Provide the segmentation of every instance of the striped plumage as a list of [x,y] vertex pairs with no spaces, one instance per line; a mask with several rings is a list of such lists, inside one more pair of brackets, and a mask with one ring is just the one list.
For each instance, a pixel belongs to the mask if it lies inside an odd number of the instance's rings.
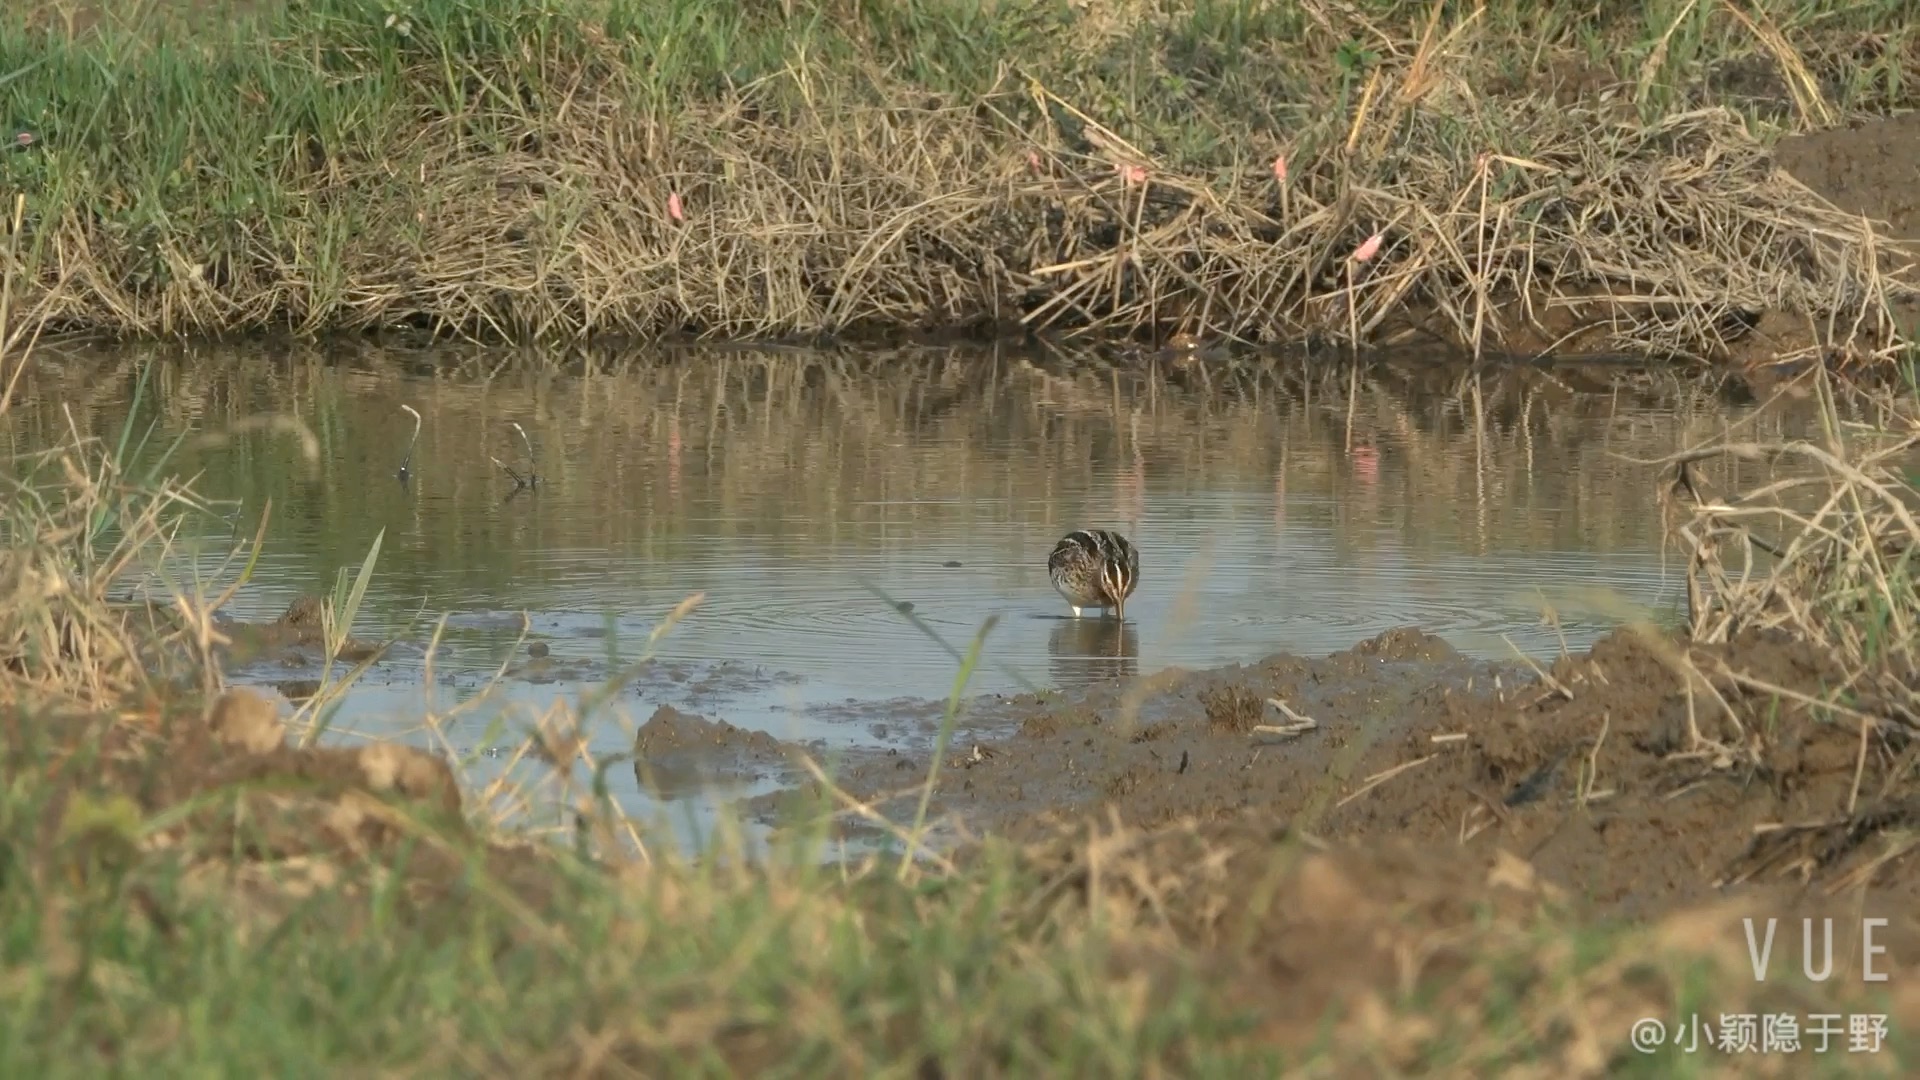
[[1072,608],[1077,619],[1084,608],[1112,609],[1117,618],[1124,618],[1124,603],[1139,583],[1139,553],[1126,538],[1113,530],[1087,529],[1070,532],[1057,543],[1047,560],[1050,582]]

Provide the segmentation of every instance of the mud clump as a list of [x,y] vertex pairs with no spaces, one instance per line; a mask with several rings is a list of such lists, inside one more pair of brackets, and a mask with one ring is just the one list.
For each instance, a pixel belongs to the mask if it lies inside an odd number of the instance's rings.
[[285,730],[272,703],[257,693],[244,688],[235,688],[222,693],[209,709],[208,728],[219,743],[253,754],[267,753],[284,745]]
[[636,734],[633,755],[635,774],[643,788],[658,797],[671,798],[693,793],[711,785],[733,786],[776,776],[789,776],[799,771],[793,755],[800,749],[763,732],[741,728],[724,721],[712,720],[662,704]]
[[272,701],[248,688],[233,688],[221,693],[207,709],[207,742],[176,738],[168,766],[147,780],[150,787],[177,803],[206,790],[234,789],[241,808],[233,823],[219,828],[210,820],[179,834],[206,844],[210,831],[228,837],[232,844],[265,859],[348,852],[363,855],[381,851],[404,832],[401,816],[426,817],[438,828],[464,832],[459,784],[447,762],[426,751],[386,741],[358,747],[294,747],[287,744],[285,728]]
[[[1326,777],[1329,757],[1365,730],[1379,728],[1374,737],[1391,737],[1455,688],[1524,678],[1524,667],[1467,660],[1435,638],[1416,631],[1394,631],[1317,661],[1280,654],[1254,664],[1204,671],[1167,670],[1137,681],[972,703],[969,708],[971,730],[963,734],[988,752],[958,755],[936,780],[932,812],[957,815],[970,832],[1018,837],[1046,834],[1062,818],[1076,818],[1110,803],[1129,824],[1149,827],[1190,817],[1213,818],[1253,807],[1297,808]],[[841,781],[854,796],[869,799],[900,786],[893,762],[871,761],[844,768]],[[1252,730],[1261,722],[1269,695],[1318,722],[1320,728],[1283,742]]]
[[[303,594],[296,597],[281,615],[266,623],[250,623],[228,620],[222,621],[221,628],[232,642],[221,650],[231,662],[245,665],[263,654],[279,653],[284,664],[298,666],[309,662],[305,653],[326,649],[326,622],[324,601],[314,594]],[[351,663],[359,663],[375,656],[385,647],[381,644],[348,637],[341,644],[333,658]]]
[[1216,733],[1246,734],[1260,723],[1265,700],[1242,685],[1202,691],[1200,699],[1209,728]]
[[277,621],[280,626],[298,633],[318,635],[324,624],[324,604],[317,596],[304,594],[295,598]]

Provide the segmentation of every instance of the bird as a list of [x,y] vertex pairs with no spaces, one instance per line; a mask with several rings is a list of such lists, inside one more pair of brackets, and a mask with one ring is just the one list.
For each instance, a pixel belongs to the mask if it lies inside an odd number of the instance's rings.
[[1106,529],[1077,529],[1065,535],[1053,548],[1047,563],[1050,582],[1072,608],[1075,618],[1081,617],[1083,608],[1095,607],[1112,610],[1116,618],[1124,619],[1124,603],[1138,585],[1140,565],[1138,550],[1120,533]]

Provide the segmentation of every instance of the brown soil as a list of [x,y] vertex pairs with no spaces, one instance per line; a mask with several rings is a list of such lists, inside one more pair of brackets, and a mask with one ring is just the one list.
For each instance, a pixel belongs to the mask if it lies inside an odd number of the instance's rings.
[[[1920,113],[1911,113],[1783,139],[1773,152],[1776,166],[1847,214],[1864,215],[1878,223],[1883,239],[1920,246]],[[1794,317],[1778,311],[1762,313],[1753,329],[1736,348],[1734,359],[1745,366],[1764,364],[1779,356],[1805,350],[1823,338],[1822,330],[1805,316]],[[1920,304],[1896,299],[1891,310],[1901,335],[1910,342],[1920,335]],[[1911,259],[1889,256],[1882,261],[1889,268],[1911,265]]]
[[[218,628],[230,639],[221,652],[228,666],[237,667],[272,657],[285,667],[302,667],[318,661],[325,650],[324,601],[309,593],[295,598],[281,616],[267,623],[250,623],[222,618]],[[378,655],[382,645],[348,637],[334,655],[338,659],[356,663]]]
[[[1112,681],[1080,690],[974,703],[941,769],[929,815],[948,819],[939,837],[985,834],[1032,840],[1056,833],[1059,823],[1089,816],[1151,829],[1190,819],[1290,825],[1326,842],[1408,842],[1452,858],[1482,858],[1495,848],[1519,854],[1554,884],[1616,915],[1656,915],[1739,883],[1873,884],[1875,893],[1909,904],[1920,897],[1920,865],[1897,857],[1873,871],[1895,831],[1920,822],[1920,799],[1906,792],[1915,751],[1898,740],[1869,739],[1864,760],[1858,730],[1790,702],[1793,693],[1817,696],[1840,680],[1819,658],[1791,642],[1754,638],[1690,653],[1699,670],[1751,672],[1782,688],[1781,701],[1739,692],[1724,676],[1689,695],[1673,668],[1679,647],[1649,631],[1619,630],[1584,655],[1563,657],[1542,676],[1520,664],[1469,660],[1432,635],[1404,628],[1317,660],[1281,654],[1250,665]],[[929,761],[923,753],[868,756],[845,767],[837,779],[846,792],[902,823],[910,820]],[[794,804],[777,794],[747,804],[762,820],[778,823]],[[1269,698],[1318,723],[1304,734],[1278,734],[1289,721]],[[1715,701],[1726,699],[1738,724]]]
[[657,797],[671,797],[711,785],[728,786],[751,782],[773,776],[790,776],[797,768],[788,746],[765,732],[743,729],[722,721],[713,721],[662,705],[636,734],[633,758],[635,774],[642,788]]
[[[1267,1037],[1301,1047],[1328,1031],[1376,1047],[1400,1069],[1416,1063],[1452,1016],[1456,1033],[1489,1031],[1503,995],[1533,984],[1578,987],[1517,1008],[1528,1024],[1565,1027],[1556,1062],[1536,1074],[1597,1076],[1634,1059],[1623,1038],[1637,1016],[1670,1016],[1690,963],[1712,965],[1715,1009],[1820,1013],[1877,990],[1893,995],[1857,1010],[1889,1011],[1896,1034],[1920,1023],[1920,986],[1900,981],[1920,947],[1920,865],[1905,856],[1920,807],[1909,776],[1920,747],[1859,731],[1790,702],[1838,681],[1827,663],[1796,642],[1754,635],[1723,647],[1688,649],[1654,630],[1624,629],[1541,673],[1523,664],[1469,660],[1432,635],[1401,628],[1321,659],[1278,654],[1251,665],[1115,679],[1078,690],[972,702],[933,790],[931,840],[963,864],[982,849],[952,842],[967,835],[1020,844],[1047,885],[1029,901],[1036,920],[1094,908],[1125,926],[1121,973],[1199,962],[1222,991],[1255,1007]],[[840,795],[814,790],[756,797],[743,805],[776,827],[833,805],[850,832],[906,834],[929,763],[924,752],[873,754],[840,770]],[[1591,967],[1569,959],[1567,927],[1622,919],[1640,926]],[[1802,976],[1801,918],[1835,920],[1835,980],[1819,983]],[[775,749],[766,736],[705,724],[696,738],[711,753],[737,744],[764,762]],[[1767,979],[1753,978],[1745,919],[1780,920]],[[1865,984],[1860,921],[1884,917],[1872,966],[1890,982]],[[1775,697],[1739,692],[1724,672],[1758,675],[1781,689]],[[894,821],[878,831],[844,808],[849,797]],[[1290,736],[1273,733],[1293,721],[1270,698],[1318,726]],[[1856,1054],[1850,1068],[1894,1067],[1892,1055]],[[1796,1058],[1776,1054],[1748,1063],[1771,1076]],[[1707,673],[1690,697],[1675,664]],[[1430,1004],[1410,1016],[1403,992]]]
[[[55,792],[44,820],[41,851],[69,861],[77,880],[132,860],[132,845],[176,857],[190,884],[228,902],[242,928],[271,926],[318,888],[363,889],[403,851],[408,888],[403,901],[423,905],[461,886],[470,852],[478,851],[488,869],[516,890],[539,892],[541,874],[532,848],[495,843],[472,831],[463,817],[461,790],[447,762],[427,752],[387,742],[349,748],[292,746],[273,701],[251,690],[239,687],[222,693],[205,711],[156,710],[144,716],[32,718],[9,710],[0,737],[10,774],[29,761],[40,761],[45,740],[91,728],[91,735],[58,752],[47,777]],[[168,826],[141,836],[141,823],[172,813]]]
[[1920,243],[1920,112],[1782,139],[1774,151],[1776,164],[1842,210],[1887,223],[1894,238]]
[[[1915,755],[1868,754],[1859,814],[1844,815],[1859,740],[1788,709],[1775,713],[1760,766],[1740,769],[1688,757],[1684,704],[1655,649],[1626,631],[1551,670],[1572,699],[1508,666],[1467,660],[1419,631],[1394,631],[1323,659],[1277,656],[1250,666],[1158,676],[1136,711],[1123,702],[1123,680],[1070,694],[1003,700],[978,709],[941,776],[935,807],[1029,840],[1021,857],[1042,883],[1020,906],[1031,924],[1082,924],[1092,911],[1116,928],[1105,964],[1155,1001],[1173,970],[1198,966],[1217,992],[1251,1009],[1258,1038],[1299,1049],[1333,1038],[1337,1059],[1419,1072],[1423,1056],[1464,1036],[1482,1075],[1500,1074],[1513,1024],[1535,1031],[1520,1041],[1535,1075],[1598,1076],[1636,1059],[1623,1038],[1637,1016],[1668,1016],[1702,961],[1719,970],[1709,1010],[1820,1012],[1861,1000],[1858,917],[1887,917],[1875,966],[1895,972],[1920,949],[1908,866],[1893,861],[1869,896],[1748,887],[1740,901],[1672,910],[1598,959],[1576,957],[1566,918],[1627,909],[1648,915],[1704,893],[1717,865],[1767,862],[1742,858],[1749,821],[1847,818],[1855,835],[1803,830],[1784,847],[1815,856],[1815,881],[1834,882],[1900,813],[1880,787]],[[435,905],[458,901],[474,836],[460,819],[461,796],[445,762],[404,746],[294,749],[269,700],[242,688],[223,693],[204,714],[100,720],[100,761],[61,760],[51,771],[65,790],[40,841],[82,878],[128,853],[112,804],[130,792],[144,814],[204,802],[146,843],[186,857],[189,883],[231,903],[243,936],[277,925],[318,889],[366,890],[403,848],[406,886],[396,896],[419,933],[433,933]],[[634,751],[650,768],[731,774],[779,772],[797,749],[763,734],[661,708],[641,731]],[[481,843],[490,877],[540,911],[560,901],[551,867],[529,848]],[[1822,667],[1789,644],[1751,640],[1713,654],[1796,687],[1817,683]],[[1799,916],[1838,916],[1834,983],[1799,979]],[[1770,980],[1751,979],[1742,917],[1782,919]],[[1890,1000],[1857,1007],[1889,1013],[1896,1038],[1920,1019],[1920,986],[1894,976]],[[1282,745],[1262,745],[1258,727],[1277,723],[1273,695],[1320,726]],[[1427,759],[1319,816],[1311,805],[1322,778],[1336,800],[1362,790],[1372,769]],[[898,787],[902,771],[870,759],[846,778]],[[1602,791],[1576,803],[1577,761],[1592,755]],[[1041,823],[1097,810],[1112,817],[1062,829]],[[0,745],[28,748],[36,738],[16,722]],[[1849,1066],[1891,1065],[1892,1056],[1855,1053]],[[1701,714],[1707,736],[1725,735],[1710,713]],[[1774,1071],[1798,1057],[1755,1057]],[[1757,702],[1734,703],[1752,721]]]
[[[1773,150],[1773,165],[1845,213],[1873,219],[1881,243],[1920,245],[1920,113],[1911,113],[1782,139]],[[1605,350],[1611,328],[1632,317],[1635,300],[1616,301],[1602,295],[1577,303],[1535,294],[1523,298],[1498,292],[1490,298],[1497,322],[1505,328],[1500,347],[1514,354],[1576,356]],[[1729,326],[1729,360],[1742,368],[1764,367],[1785,356],[1792,364],[1832,335],[1811,316],[1774,310],[1753,313],[1745,330]],[[1722,92],[1751,84],[1752,101],[1782,113],[1791,109],[1791,97],[1768,60],[1750,59],[1729,65],[1722,75],[1732,81]],[[1436,310],[1411,303],[1400,320],[1405,338],[1424,333],[1444,339]],[[1896,296],[1889,306],[1901,338],[1910,341],[1920,337],[1920,303]],[[1555,97],[1597,93],[1594,74],[1575,62]],[[1885,252],[1883,272],[1911,278],[1912,257]]]
[[[1502,842],[1444,846],[1399,839],[1326,847],[1257,814],[1141,832],[1090,832],[1060,837],[1033,852],[1053,885],[1034,902],[1049,917],[1060,908],[1101,910],[1111,925],[1131,925],[1117,975],[1195,955],[1217,991],[1250,1007],[1261,1036],[1290,1049],[1331,1042],[1335,1064],[1317,1075],[1612,1076],[1644,1059],[1627,1047],[1627,1032],[1639,1017],[1685,1017],[1683,985],[1711,988],[1698,1008],[1711,1026],[1725,1013],[1883,1012],[1893,1032],[1880,1052],[1849,1055],[1844,1075],[1901,1075],[1895,1051],[1912,1046],[1907,1033],[1920,1019],[1920,988],[1902,979],[1920,941],[1920,926],[1899,899],[1885,894],[1841,899],[1768,890],[1674,910],[1634,931],[1606,939],[1606,952],[1581,960],[1569,928],[1593,917],[1593,909]],[[1807,1075],[1812,1042],[1800,1054],[1771,1052],[1719,1057],[1709,1075]],[[1800,919],[1834,919],[1833,979],[1816,983],[1801,976]],[[1860,917],[1888,918],[1874,933],[1874,971],[1888,995],[1863,1005]],[[1744,921],[1752,917],[1763,937],[1768,917],[1779,920],[1765,980],[1754,978]],[[1435,1070],[1427,1065],[1435,1048],[1462,1049],[1462,1067]],[[1341,1060],[1374,1067],[1348,1073]]]

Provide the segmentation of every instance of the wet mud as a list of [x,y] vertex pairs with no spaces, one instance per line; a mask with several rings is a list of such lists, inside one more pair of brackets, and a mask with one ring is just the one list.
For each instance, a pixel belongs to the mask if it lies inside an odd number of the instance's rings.
[[[537,637],[523,643],[495,670],[444,670],[438,681],[455,688],[474,689],[494,680],[533,686],[601,684],[617,679],[635,696],[670,700],[689,709],[720,707],[741,697],[764,696],[776,688],[801,684],[802,677],[756,664],[727,660],[703,663],[649,659],[624,664],[596,656],[560,655],[549,641]],[[271,688],[295,705],[315,695],[320,687],[319,673],[327,664],[322,608],[324,602],[312,595],[300,595],[275,619],[254,623],[216,614],[216,627],[227,640],[215,649],[234,683]],[[376,671],[394,662],[415,666],[431,646],[430,634],[377,642],[348,637],[332,658],[352,665],[368,661]],[[447,626],[479,634],[495,645],[516,641],[528,626],[521,612],[465,612],[447,617]],[[573,630],[567,637],[589,639],[604,638],[604,631],[588,628]]]
[[[1322,658],[1275,655],[1253,664],[1109,680],[1068,690],[971,701],[939,768],[930,810],[935,844],[984,835],[1036,842],[1079,819],[1150,829],[1193,821],[1298,830],[1327,843],[1403,843],[1456,855],[1505,850],[1525,859],[1546,881],[1610,913],[1635,917],[1710,898],[1727,888],[1871,883],[1913,899],[1920,876],[1887,846],[1920,821],[1920,799],[1908,793],[1918,748],[1876,731],[1863,742],[1858,726],[1810,704],[1842,679],[1824,660],[1792,642],[1752,636],[1722,647],[1693,648],[1651,628],[1625,628],[1547,667],[1469,659],[1435,636],[1407,627]],[[931,761],[929,702],[903,728],[917,735],[914,749],[862,753],[843,759],[834,778],[842,799],[811,784],[742,801],[749,816],[776,827],[796,827],[821,808],[850,796],[902,827],[910,822]],[[740,764],[772,761],[767,735],[718,729],[706,745],[709,761],[732,746]],[[848,814],[847,835],[888,831]]]
[[[316,666],[326,660],[325,603],[319,597],[308,594],[295,598],[280,616],[268,622],[251,622],[216,616],[216,627],[228,639],[219,649],[223,661],[230,667],[271,664],[286,668],[306,668]],[[386,645],[347,636],[333,655],[334,659],[356,664],[380,656]]]
[[784,743],[769,734],[683,712],[671,706],[660,706],[635,735],[632,767],[642,789],[657,798],[671,798],[722,788],[737,787],[771,779],[794,780],[803,775],[795,751],[820,755],[821,747]]

